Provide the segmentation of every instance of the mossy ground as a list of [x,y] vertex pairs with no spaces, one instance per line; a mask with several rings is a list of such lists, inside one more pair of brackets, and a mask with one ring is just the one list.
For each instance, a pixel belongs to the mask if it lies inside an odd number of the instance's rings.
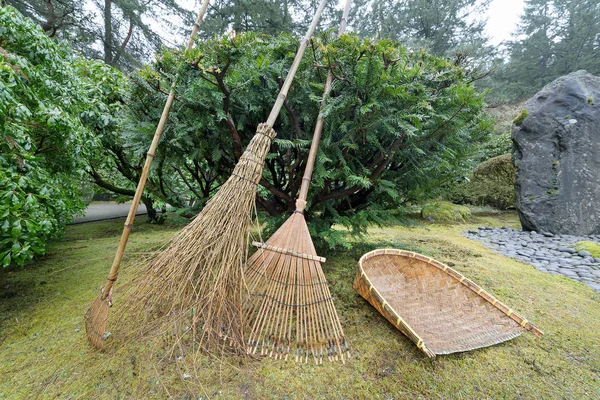
[[471,211],[467,206],[454,204],[446,201],[433,201],[422,206],[421,215],[427,221],[440,223],[465,222],[471,217]]
[[585,250],[590,252],[592,256],[596,258],[600,258],[600,245],[594,242],[588,241],[583,241],[575,244],[575,249],[578,251]]
[[[449,226],[435,225],[373,229],[366,241],[354,243],[354,250],[320,251],[329,260],[324,265],[344,328],[353,348],[353,358],[345,365],[327,363],[321,366],[269,360],[245,360],[230,358],[221,361],[207,356],[197,360],[198,370],[187,369],[186,360],[154,360],[146,342],[119,348],[113,346],[103,353],[90,350],[86,341],[82,316],[97,293],[113,256],[123,220],[71,226],[63,239],[52,244],[46,257],[25,268],[0,271],[0,398],[12,399],[31,398],[105,399],[156,398],[339,398],[359,399],[382,398],[470,399],[477,398],[511,399],[596,398],[600,397],[600,295],[582,284],[566,278],[540,272],[528,265],[501,256],[460,235],[464,230],[477,225],[518,226],[515,214],[476,216],[467,224]],[[468,276],[545,331],[545,337],[540,340],[530,333],[500,345],[465,353],[438,357],[433,363],[351,289],[359,255],[378,247],[405,248],[435,257]],[[120,284],[136,274],[141,253],[158,247],[177,231],[177,227],[138,224],[132,236]],[[115,296],[115,307],[119,307],[119,292]]]

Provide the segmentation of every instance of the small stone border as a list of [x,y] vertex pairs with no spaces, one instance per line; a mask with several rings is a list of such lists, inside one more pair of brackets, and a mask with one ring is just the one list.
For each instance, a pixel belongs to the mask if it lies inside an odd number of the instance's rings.
[[591,241],[600,244],[600,235],[581,236],[569,235],[555,235],[547,233],[528,232],[508,227],[499,228],[481,227],[477,229],[470,229],[463,234],[467,238],[481,242],[487,247],[496,251],[501,254],[530,264],[539,271],[560,275],[582,282],[594,290],[600,293],[600,258],[593,258],[588,251],[577,251],[571,246],[575,243],[582,241]]

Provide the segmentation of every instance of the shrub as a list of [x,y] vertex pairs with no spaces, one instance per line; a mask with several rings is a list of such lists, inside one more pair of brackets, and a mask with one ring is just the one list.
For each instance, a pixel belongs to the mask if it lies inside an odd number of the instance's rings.
[[424,205],[421,210],[421,217],[433,222],[443,223],[458,222],[465,222],[471,216],[471,212],[468,207],[454,204],[444,201],[433,201],[435,202],[430,202]]
[[36,255],[45,253],[47,240],[60,234],[73,215],[85,207],[80,198],[81,184],[86,157],[95,142],[94,137],[81,119],[83,114],[98,107],[87,96],[86,87],[93,86],[79,74],[78,63],[85,62],[74,57],[70,48],[47,37],[39,26],[19,14],[13,7],[0,7],[0,265],[5,267],[12,264],[22,265]]
[[[329,32],[316,37],[303,60],[283,110],[274,127],[278,134],[267,160],[258,193],[258,204],[271,215],[275,225],[284,220],[294,208],[319,108],[326,71],[330,65],[337,78],[323,110],[326,117],[311,187],[308,196],[307,219],[315,239],[321,239],[331,246],[346,245],[345,233],[361,235],[369,225],[386,223],[392,219],[389,210],[398,210],[408,202],[422,202],[440,195],[442,185],[464,175],[478,143],[484,140],[491,130],[491,120],[483,111],[482,95],[475,90],[465,72],[452,63],[421,51],[412,51],[391,40],[366,40],[351,34],[337,39]],[[246,33],[230,37],[207,40],[185,54],[169,51],[161,53],[157,62],[132,75],[131,120],[122,125],[124,135],[131,141],[134,154],[144,154],[165,98],[160,88],[169,87],[171,75],[180,71],[177,102],[159,148],[160,163],[152,172],[148,190],[172,204],[176,204],[161,193],[172,191],[175,196],[205,201],[229,175],[243,149],[255,132],[257,124],[263,122],[275,99],[282,75],[288,68],[297,47],[297,39],[286,35],[275,37]],[[346,230],[332,229],[333,225],[343,226]]]
[[512,152],[512,145],[511,134],[514,121],[519,119],[519,115],[524,109],[524,103],[518,103],[516,104],[507,104],[492,108],[486,110],[489,115],[494,118],[494,128],[489,140],[481,144],[478,156],[475,159],[477,165],[491,158],[506,154]]
[[514,187],[515,179],[515,169],[512,163],[511,154],[505,154],[485,161],[477,166],[469,182],[464,182],[458,185],[446,195],[446,199],[464,204],[485,205],[503,209],[514,208],[516,199]]

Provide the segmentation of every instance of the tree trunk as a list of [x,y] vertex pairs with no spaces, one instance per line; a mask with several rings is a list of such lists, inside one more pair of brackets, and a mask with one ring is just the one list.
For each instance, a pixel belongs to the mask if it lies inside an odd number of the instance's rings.
[[46,22],[41,25],[43,29],[49,37],[55,37],[57,29],[56,24],[57,19],[52,0],[45,0],[44,2],[48,11],[48,16]]
[[133,29],[134,25],[132,20],[130,20],[129,23],[128,33],[120,46],[117,53],[116,53],[112,62],[116,65],[120,59],[122,55],[126,52],[126,48],[131,38],[133,33]]
[[112,4],[112,0],[105,0],[104,3],[104,58],[104,62],[109,65],[113,65],[112,45],[112,13],[111,8]]
[[155,208],[154,209],[153,201],[147,197],[143,197],[142,200],[143,204],[146,206],[147,214],[147,222],[149,223],[153,223],[160,222],[158,218],[157,217],[157,212]]

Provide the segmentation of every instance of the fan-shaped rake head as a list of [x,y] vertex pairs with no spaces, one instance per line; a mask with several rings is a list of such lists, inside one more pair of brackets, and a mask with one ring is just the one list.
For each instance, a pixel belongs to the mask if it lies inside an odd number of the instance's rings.
[[252,354],[259,353],[278,359],[288,359],[290,353],[295,355],[295,360],[307,362],[312,357],[317,364],[321,364],[325,356],[331,361],[341,360],[343,364],[350,355],[349,349],[326,281],[321,266],[325,259],[317,256],[304,217],[301,213],[296,213],[265,243],[253,243],[260,249],[249,259],[246,276],[252,299],[249,305],[248,317],[250,322],[247,346],[247,353]]

